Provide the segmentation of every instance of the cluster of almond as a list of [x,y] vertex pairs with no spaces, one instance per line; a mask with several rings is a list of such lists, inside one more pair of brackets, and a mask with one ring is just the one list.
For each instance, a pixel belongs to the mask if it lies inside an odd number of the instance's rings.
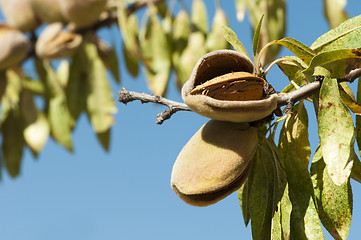
[[40,35],[35,47],[35,50],[38,57],[46,59],[53,59],[70,56],[74,51],[82,43],[82,36],[71,31],[64,30],[62,25],[68,24],[74,29],[90,26],[97,20],[106,7],[107,0],[0,0],[1,8],[8,24],[0,24],[0,45],[2,48],[0,55],[0,70],[17,65],[26,57],[29,46],[28,38],[21,32],[28,32],[34,30],[43,23],[49,24]]
[[278,94],[266,94],[264,89],[266,81],[254,74],[255,68],[249,58],[235,51],[229,50],[218,50],[205,55],[197,62],[189,79],[182,88],[182,96],[185,103],[195,112],[211,119],[189,140],[180,153],[173,167],[171,179],[171,186],[178,196],[187,203],[196,206],[206,206],[215,203],[224,198],[241,187],[249,173],[251,162],[258,146],[258,138],[257,129],[248,123],[260,120],[270,115],[277,107]]

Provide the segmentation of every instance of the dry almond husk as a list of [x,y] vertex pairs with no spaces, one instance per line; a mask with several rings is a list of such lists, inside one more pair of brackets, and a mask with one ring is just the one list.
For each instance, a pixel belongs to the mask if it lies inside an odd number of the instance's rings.
[[264,79],[254,75],[254,67],[252,62],[245,56],[233,50],[218,50],[209,53],[200,58],[194,67],[193,71],[190,78],[184,85],[182,89],[182,98],[192,111],[209,118],[217,120],[235,122],[250,122],[262,119],[270,115],[277,107],[278,96],[276,93],[266,96],[263,92]]

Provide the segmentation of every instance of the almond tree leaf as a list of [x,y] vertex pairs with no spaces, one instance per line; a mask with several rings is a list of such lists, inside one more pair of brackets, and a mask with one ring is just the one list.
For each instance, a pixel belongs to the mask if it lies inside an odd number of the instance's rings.
[[275,197],[274,192],[277,185],[277,178],[275,175],[275,170],[271,152],[267,145],[263,142],[258,143],[263,147],[259,147],[256,153],[256,158],[254,158],[253,166],[251,171],[255,171],[252,179],[249,178],[249,181],[251,181],[252,189],[249,194],[249,207],[250,211],[252,235],[253,239],[270,239],[271,235],[271,231],[272,217],[274,213],[275,209],[275,205],[274,201]]
[[118,64],[118,59],[115,48],[112,46],[107,45],[105,42],[98,38],[95,38],[95,43],[97,46],[99,56],[103,62],[106,67],[110,72],[114,78],[116,83],[120,85],[120,72]]
[[347,3],[347,0],[325,0],[323,1],[324,9],[324,14],[328,22],[330,27],[333,28],[337,27],[340,24],[345,21],[349,18],[348,15],[344,9]]
[[[243,217],[246,228],[247,227],[249,223],[251,217],[250,214],[250,193],[252,189],[252,180],[250,180],[254,178],[255,171],[251,170],[249,175],[246,180],[242,186],[237,192],[238,198],[242,212]],[[255,154],[251,163],[250,164],[250,169],[253,169],[253,164],[256,160],[257,155]]]
[[14,109],[9,111],[6,120],[2,124],[2,150],[4,157],[6,161],[6,167],[9,174],[13,179],[18,176],[20,172],[21,160],[22,159],[24,142],[22,125],[18,110]]
[[57,78],[60,84],[63,88],[68,84],[69,75],[69,71],[70,67],[69,61],[65,60],[62,60],[59,65],[56,72]]
[[246,1],[248,0],[237,0],[235,1],[236,13],[237,19],[240,23],[241,22],[244,20],[246,12],[246,5],[247,7]]
[[139,72],[139,62],[137,58],[128,50],[123,42],[122,50],[123,54],[123,58],[125,62],[128,72],[135,78],[138,76]]
[[[53,69],[48,62],[43,62],[42,67],[46,73],[46,84],[47,90],[50,94],[50,97],[48,105],[48,118],[52,137],[53,137],[55,141],[59,143],[71,152],[73,150],[71,134],[71,130],[73,125],[74,125],[74,121],[70,115],[68,107],[64,90],[61,86]],[[39,62],[38,70],[41,67]]]
[[355,152],[353,150],[352,154],[353,160],[353,166],[351,171],[351,175],[350,175],[352,179],[356,180],[357,182],[361,183],[361,163]]
[[[356,141],[359,151],[361,150],[361,116],[356,115]],[[360,104],[361,104],[361,82],[359,79],[357,89],[357,103]]]
[[346,182],[350,174],[352,167],[351,149],[354,143],[354,134],[355,134],[352,120],[350,112],[346,109],[341,100],[338,88],[337,80],[325,77],[320,90],[318,116],[318,132],[324,160],[326,162],[328,173],[335,184],[339,186]]
[[21,84],[21,79],[19,75],[15,72],[11,70],[7,70],[5,74],[3,75],[1,80],[4,88],[2,89],[3,93],[2,92],[1,107],[1,122],[5,121],[9,112],[12,109],[17,106],[18,106],[20,99],[20,94],[22,89]]
[[237,36],[233,30],[226,26],[222,26],[223,34],[226,40],[234,47],[235,51],[239,52],[245,56],[249,59],[251,60],[251,59],[246,50],[244,46],[239,40],[237,37]]
[[88,94],[86,100],[86,108],[88,116],[93,128],[96,133],[102,133],[108,130],[112,126],[114,122],[114,118],[113,114],[115,114],[116,110],[115,102],[113,96],[109,82],[106,75],[106,71],[105,67],[98,54],[96,47],[93,43],[86,42],[84,48],[85,46],[85,53],[89,62],[88,63]]
[[361,14],[344,22],[337,27],[322,35],[311,45],[311,49],[318,53],[334,50],[341,49],[356,49],[360,47],[359,38],[361,31]]
[[150,39],[150,45],[152,54],[150,62],[147,64],[145,64],[146,70],[146,74],[149,87],[154,94],[161,96],[165,94],[171,69],[171,45],[166,34],[163,29],[160,23],[156,14],[154,6],[150,8],[150,22],[151,26]]
[[346,239],[348,234],[351,222],[353,203],[351,186],[349,178],[340,185],[336,185],[329,175],[324,161],[323,160],[322,155],[323,151],[319,148],[315,154],[311,167],[312,179],[315,191],[315,195],[319,216],[323,225],[332,236],[336,239]]
[[[355,99],[351,98],[353,97],[349,95],[343,87],[339,84],[340,96],[340,97],[342,101],[353,113],[357,115],[361,115],[361,105],[356,102]],[[347,86],[349,85],[345,85],[343,86]]]
[[315,56],[315,52],[307,46],[300,42],[292,38],[281,38],[283,39],[271,41],[268,45],[270,46],[276,44],[282,45],[283,46],[287,48],[292,52],[305,63],[308,65],[311,61],[314,56]]
[[110,145],[111,129],[111,128],[110,128],[104,132],[101,132],[96,134],[98,139],[101,144],[101,145],[106,152],[110,151],[109,150]]
[[43,112],[39,111],[34,102],[32,93],[28,90],[24,89],[22,92],[20,100],[20,108],[21,116],[24,128],[23,136],[24,134],[24,139],[27,144],[35,154],[38,154],[43,148],[48,139],[50,133],[50,129],[49,124]]
[[207,34],[208,30],[208,18],[206,6],[203,0],[193,0],[192,4],[191,19],[192,24],[194,25],[195,31],[199,31],[203,33],[203,34]]
[[[277,64],[278,66],[281,70],[288,78],[289,80],[294,82],[299,86],[303,86],[307,84],[306,78],[304,74],[302,72],[304,64],[302,60],[297,57],[293,56],[288,56],[283,58],[286,60],[278,63]],[[285,88],[282,92],[286,93],[295,90],[295,88],[292,83],[289,86]]]
[[313,74],[316,67],[321,66],[331,72],[330,77],[335,78],[339,78],[343,77],[347,74],[352,70],[356,68],[361,67],[361,48],[357,49],[341,49],[324,52],[317,54],[312,60],[308,68],[304,70],[304,74]]
[[230,46],[228,42],[225,38],[223,34],[222,26],[229,26],[229,25],[226,13],[220,8],[222,7],[218,7],[217,6],[215,15],[213,19],[212,28],[211,32],[207,35],[206,42],[206,47],[209,52],[222,49],[228,49]]
[[132,15],[127,16],[125,5],[123,1],[118,1],[117,11],[118,19],[118,24],[120,28],[123,39],[124,44],[129,52],[133,53],[137,53],[139,48],[138,35],[138,31],[139,33],[138,27],[137,18],[135,14],[130,14]]
[[22,76],[22,82],[23,88],[25,88],[32,92],[33,94],[38,95],[44,95],[45,93],[44,85],[39,81],[37,79],[33,79],[24,76],[23,78]]
[[262,15],[254,32],[253,41],[253,55],[256,56],[258,52],[259,47],[259,43],[261,31],[262,22],[263,22],[264,15]]
[[284,122],[281,130],[279,142],[279,150],[285,171],[287,176],[289,196],[292,203],[292,209],[290,223],[290,238],[303,239],[324,239],[321,226],[317,215],[316,208],[313,201],[314,192],[310,175],[308,171],[308,165],[311,153],[308,138],[308,118],[306,110],[302,101],[294,107],[292,116]]

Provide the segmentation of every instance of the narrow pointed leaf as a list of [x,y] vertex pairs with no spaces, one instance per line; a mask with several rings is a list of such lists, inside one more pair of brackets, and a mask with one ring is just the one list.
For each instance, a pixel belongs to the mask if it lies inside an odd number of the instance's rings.
[[337,80],[326,77],[323,82],[320,90],[318,116],[318,132],[323,156],[327,166],[328,173],[335,184],[339,186],[345,182],[346,182],[350,174],[352,167],[351,149],[354,142],[354,128],[350,112],[346,109],[341,100],[338,88]]
[[356,49],[360,47],[359,38],[361,31],[361,14],[344,22],[337,27],[322,35],[311,45],[311,49],[318,53],[328,51],[340,49]]
[[351,187],[349,178],[340,185],[336,185],[329,175],[324,161],[320,149],[318,149],[318,153],[316,153],[311,166],[311,171],[313,183],[315,190],[316,204],[317,202],[319,216],[323,225],[332,236],[336,239],[346,239],[348,234],[351,222],[353,204]]
[[220,8],[220,7],[216,9],[216,11],[215,15],[213,19],[212,28],[211,32],[207,35],[206,44],[207,51],[211,52],[212,51],[223,49],[227,49],[229,48],[229,44],[227,40],[225,38],[223,34],[222,26],[227,26],[229,25],[227,17],[225,12]]
[[314,56],[315,56],[315,52],[308,47],[302,43],[292,38],[284,38],[282,39],[273,41],[268,44],[270,46],[276,44],[282,45],[283,46],[287,48],[292,52],[305,63],[308,65],[311,61]]
[[310,147],[308,139],[308,120],[307,113],[302,101],[295,106],[291,117],[284,122],[281,130],[279,142],[279,150],[286,174],[289,185],[288,186],[289,196],[292,203],[292,209],[290,223],[290,238],[303,239],[324,239],[321,226],[316,212],[316,208],[313,201],[313,188],[311,178],[308,169],[308,165],[310,157]]
[[323,0],[324,10],[324,14],[331,28],[335,28],[336,27],[343,22],[348,19],[348,15],[344,9],[347,3],[347,0]]
[[19,114],[17,110],[11,110],[8,114],[7,118],[2,124],[2,150],[4,157],[6,161],[6,167],[9,174],[12,178],[14,178],[19,175],[20,171],[21,161],[23,153],[24,140],[23,135],[23,131],[21,121]]
[[[361,116],[356,115],[356,141],[359,151],[361,151]],[[361,104],[361,81],[358,81],[357,92],[357,103],[360,104]]]
[[237,192],[238,198],[242,212],[243,217],[246,228],[247,227],[250,220],[250,213],[249,204],[250,204],[249,200],[249,196],[251,189],[251,180],[253,177],[254,176],[250,175],[239,190]]
[[138,76],[139,72],[139,62],[137,58],[128,50],[123,42],[122,50],[123,54],[123,57],[128,71],[134,78]]
[[193,0],[192,5],[191,17],[191,21],[195,28],[195,31],[199,31],[205,34],[208,32],[208,16],[206,6],[203,0]]
[[235,1],[236,13],[237,19],[240,23],[241,22],[244,20],[246,12],[246,8],[247,4],[246,5],[246,0],[237,0]]
[[262,24],[264,16],[265,15],[262,15],[254,32],[253,41],[253,55],[256,56],[258,52],[259,47],[259,43],[261,31]]
[[107,80],[106,70],[104,65],[99,56],[95,45],[89,42],[85,43],[85,50],[87,57],[88,61],[88,70],[88,93],[86,101],[86,107],[88,116],[95,132],[100,133],[107,131],[114,123],[114,117],[113,115],[116,111],[115,103],[108,79]]
[[233,30],[226,26],[222,26],[223,33],[226,40],[233,46],[236,51],[241,53],[250,59],[251,59],[246,50],[244,46],[239,40],[237,37],[237,36]]
[[353,157],[353,165],[351,173],[351,175],[350,175],[352,179],[356,180],[357,182],[361,183],[361,163],[355,152],[353,151],[352,155]]
[[321,66],[326,69],[332,73],[329,77],[335,78],[339,78],[343,77],[350,72],[350,70],[357,68],[361,66],[361,49],[341,49],[337,50],[333,50],[321,53],[316,55],[312,60],[308,68],[303,71],[307,74],[312,74],[316,67]]
[[110,151],[109,150],[110,145],[111,129],[111,128],[110,128],[104,132],[98,133],[96,134],[98,139],[101,144],[101,145],[106,152]]
[[357,115],[361,115],[361,105],[356,102],[355,99],[352,98],[341,85],[339,85],[340,95],[342,101],[353,113]]
[[8,114],[16,105],[17,107],[20,100],[21,86],[21,78],[18,74],[11,70],[7,70],[5,74],[3,75],[3,79],[0,79],[2,81],[3,87],[1,90],[2,92],[2,96],[0,108],[1,110],[1,121],[0,123],[4,121],[7,117]]

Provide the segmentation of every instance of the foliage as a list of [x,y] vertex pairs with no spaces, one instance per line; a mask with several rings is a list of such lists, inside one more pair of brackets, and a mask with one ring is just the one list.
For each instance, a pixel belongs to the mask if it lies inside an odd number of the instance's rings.
[[[347,84],[338,81],[352,70],[361,67],[361,52],[358,37],[361,31],[361,15],[345,21],[348,17],[344,10],[345,1],[324,0],[325,15],[333,29],[321,36],[309,47],[292,38],[284,38],[286,22],[286,0],[261,1],[235,0],[237,16],[241,22],[247,9],[254,34],[253,51],[256,73],[262,77],[276,64],[291,82],[281,93],[288,93],[315,81],[315,76],[320,75],[324,77],[320,89],[307,99],[300,100],[291,111],[284,110],[286,117],[258,128],[259,144],[251,164],[251,169],[247,180],[238,191],[239,200],[246,226],[251,222],[253,239],[324,239],[321,223],[335,239],[346,239],[351,223],[353,200],[350,179],[361,182],[361,164],[354,150],[355,141],[360,149],[361,141],[361,84],[358,85],[357,100]],[[250,59],[246,50],[235,34],[228,26],[228,20],[218,1],[214,19],[210,30],[205,2],[201,0],[193,0],[190,13],[182,4],[177,12],[173,5],[165,1],[150,1],[142,15],[137,15],[133,9],[137,6],[126,1],[108,1],[105,20],[101,18],[91,26],[72,29],[70,21],[69,32],[81,35],[82,41],[70,55],[60,60],[39,57],[34,51],[39,34],[33,29],[29,36],[28,64],[32,64],[36,75],[23,71],[22,63],[0,70],[0,122],[2,154],[0,163],[13,178],[19,175],[23,150],[27,146],[35,157],[41,152],[50,137],[69,151],[73,151],[72,133],[81,114],[86,114],[99,141],[105,150],[109,149],[111,129],[116,108],[110,85],[110,73],[118,85],[120,81],[118,60],[123,60],[130,74],[136,77],[141,66],[145,70],[148,88],[157,95],[165,96],[172,71],[179,90],[188,79],[195,64],[205,53],[220,49],[233,48]],[[96,30],[110,23],[117,23],[122,35],[122,56],[117,56],[114,47],[109,46],[96,36]],[[314,154],[309,170],[311,154],[308,138],[308,114],[303,103],[307,100],[312,101],[318,122],[319,147]],[[287,56],[275,60],[282,46],[287,48],[296,56]],[[280,125],[279,142],[275,143],[276,131]],[[352,119],[352,114],[356,114],[356,124]]]

